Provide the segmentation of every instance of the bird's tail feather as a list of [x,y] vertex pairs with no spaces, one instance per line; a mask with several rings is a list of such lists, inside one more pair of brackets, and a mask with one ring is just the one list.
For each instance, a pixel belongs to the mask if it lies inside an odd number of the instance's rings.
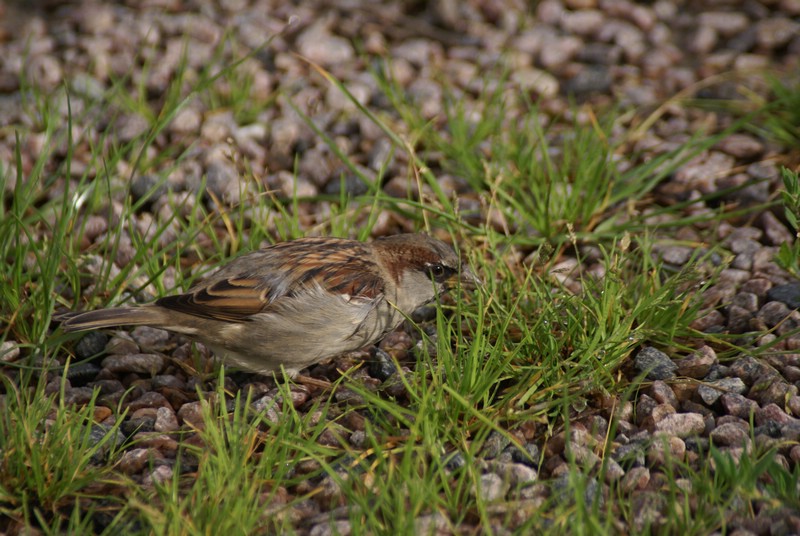
[[102,328],[132,325],[155,325],[163,322],[163,313],[154,307],[143,306],[139,307],[101,309],[93,311],[73,313],[68,313],[57,318],[61,323],[62,328],[67,332],[83,331]]

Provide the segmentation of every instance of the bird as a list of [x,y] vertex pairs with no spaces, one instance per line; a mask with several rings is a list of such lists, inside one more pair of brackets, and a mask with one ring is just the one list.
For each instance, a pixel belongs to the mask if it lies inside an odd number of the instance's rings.
[[150,304],[67,313],[60,318],[64,332],[76,332],[104,328],[143,325],[183,334],[204,344],[223,362],[244,370],[266,375],[280,372],[292,379],[302,370],[323,360],[375,344],[417,309],[433,302],[442,294],[456,287],[475,289],[482,282],[460,259],[453,247],[424,233],[409,233],[382,237],[369,242],[329,237],[308,237],[277,243],[235,258],[185,292],[163,297]]

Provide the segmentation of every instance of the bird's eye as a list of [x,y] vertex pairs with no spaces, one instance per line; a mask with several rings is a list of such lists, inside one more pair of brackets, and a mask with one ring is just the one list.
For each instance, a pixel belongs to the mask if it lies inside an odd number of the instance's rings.
[[431,275],[434,279],[438,280],[444,276],[446,272],[445,268],[442,264],[436,263],[428,266],[429,271]]

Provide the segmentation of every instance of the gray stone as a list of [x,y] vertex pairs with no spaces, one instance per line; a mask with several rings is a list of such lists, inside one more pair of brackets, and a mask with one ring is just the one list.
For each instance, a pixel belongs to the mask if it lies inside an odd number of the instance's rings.
[[765,364],[750,356],[745,356],[735,360],[730,366],[730,372],[737,377],[743,380],[745,384],[749,385],[753,383],[758,377],[769,373],[771,369]]
[[114,373],[126,373],[131,372],[143,374],[155,375],[162,370],[165,364],[164,358],[157,354],[141,354],[117,355],[109,356],[103,360],[102,367]]
[[675,378],[675,372],[678,368],[676,364],[670,359],[668,355],[653,347],[645,347],[638,353],[634,359],[634,367],[640,372],[646,373],[646,377],[651,380],[665,380]]
[[495,431],[492,431],[481,449],[482,456],[489,459],[495,458],[510,444],[510,440],[504,435]]
[[743,381],[737,377],[731,378],[724,378],[703,384],[698,387],[697,392],[700,397],[706,405],[711,406],[725,393],[732,393],[741,395],[747,391],[747,387]]
[[477,492],[483,500],[488,502],[497,501],[503,499],[508,491],[510,486],[508,481],[504,479],[500,476],[494,473],[481,474],[479,486]]

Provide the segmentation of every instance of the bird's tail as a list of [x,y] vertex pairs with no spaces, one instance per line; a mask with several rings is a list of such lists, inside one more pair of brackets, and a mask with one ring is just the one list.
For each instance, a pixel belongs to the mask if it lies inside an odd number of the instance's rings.
[[60,323],[65,332],[85,331],[95,329],[131,325],[156,325],[164,323],[163,312],[156,307],[145,306],[141,307],[127,307],[103,309],[85,312],[67,313],[56,318]]

